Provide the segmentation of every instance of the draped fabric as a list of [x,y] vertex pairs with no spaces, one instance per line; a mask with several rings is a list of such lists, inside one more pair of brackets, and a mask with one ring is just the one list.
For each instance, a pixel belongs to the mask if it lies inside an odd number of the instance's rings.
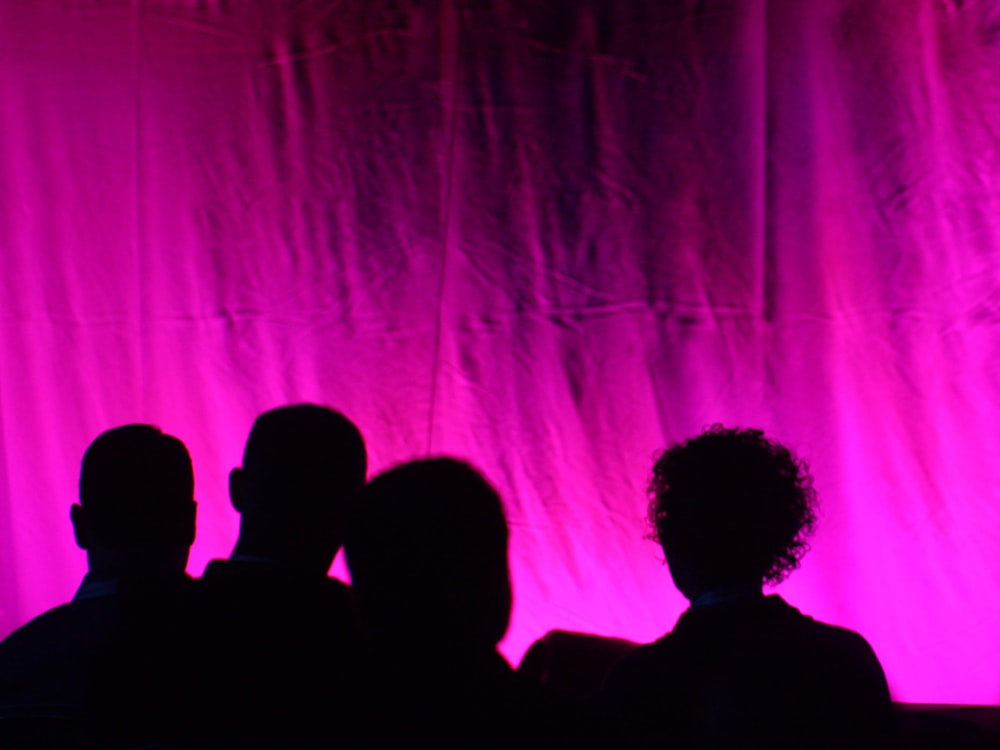
[[648,641],[668,630],[684,607],[645,525],[645,486],[655,452],[714,423],[760,427],[809,461],[823,509],[811,551],[779,592],[805,613],[861,631],[878,652],[898,701],[996,703],[1000,697],[1000,8],[996,0],[199,0],[1,0],[0,25],[0,635],[70,596],[86,565],[68,522],[83,449],[102,429],[148,421],[185,440],[194,458],[200,519],[189,571],[230,551],[238,524],[225,487],[255,414],[279,404],[312,400],[343,410],[366,434],[375,472],[412,457],[446,454],[469,459],[498,487],[507,504],[516,605],[504,652],[515,662],[534,638],[555,627]]

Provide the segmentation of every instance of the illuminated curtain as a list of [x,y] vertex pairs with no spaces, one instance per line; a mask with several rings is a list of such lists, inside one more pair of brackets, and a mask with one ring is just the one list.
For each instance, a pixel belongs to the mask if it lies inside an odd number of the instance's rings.
[[201,515],[190,571],[231,549],[238,521],[225,492],[254,415],[278,404],[309,399],[342,409],[368,437],[375,471],[411,457],[443,453],[468,458],[498,486],[508,504],[516,607],[505,651],[515,662],[533,639],[556,627],[648,640],[667,631],[683,607],[644,525],[644,487],[654,452],[715,422],[763,428],[810,461],[824,510],[812,551],[780,592],[809,615],[860,630],[876,647],[898,700],[985,703],[1000,700],[1000,270],[1000,36],[1000,5],[958,0],[582,0],[110,1],[1,0],[0,13],[0,634],[70,597],[85,567],[67,521],[83,449],[103,429],[133,421],[154,422],[190,445]]

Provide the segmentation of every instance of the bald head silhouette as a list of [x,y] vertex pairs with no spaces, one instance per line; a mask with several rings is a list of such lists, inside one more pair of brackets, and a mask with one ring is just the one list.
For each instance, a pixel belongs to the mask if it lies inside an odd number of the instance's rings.
[[140,569],[165,567],[183,570],[195,535],[194,479],[191,459],[185,445],[177,438],[163,433],[159,428],[145,424],[130,424],[103,432],[88,447],[82,461],[79,488],[80,503],[71,507],[71,517],[78,545],[87,552],[90,572],[105,576],[117,576]]
[[252,428],[245,449],[242,467],[233,469],[230,475],[230,492],[232,503],[241,516],[240,533],[234,554],[267,560],[309,572],[325,575],[343,541],[344,527],[356,497],[365,482],[367,466],[365,444],[358,428],[342,414],[329,408],[312,404],[298,404],[274,409],[259,415]]

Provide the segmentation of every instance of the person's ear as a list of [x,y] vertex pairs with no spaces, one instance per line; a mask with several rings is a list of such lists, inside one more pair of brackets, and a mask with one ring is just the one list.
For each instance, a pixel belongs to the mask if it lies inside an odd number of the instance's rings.
[[83,550],[88,550],[90,543],[90,537],[88,525],[89,519],[85,509],[80,504],[72,504],[70,511],[71,522],[73,526],[76,544]]
[[229,475],[229,490],[231,502],[234,508],[238,513],[242,513],[244,508],[243,485],[243,470],[240,468],[233,468]]

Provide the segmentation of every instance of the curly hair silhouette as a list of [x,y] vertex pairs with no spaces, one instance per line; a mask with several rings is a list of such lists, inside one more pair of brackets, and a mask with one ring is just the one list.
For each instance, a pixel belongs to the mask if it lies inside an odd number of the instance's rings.
[[778,583],[794,570],[808,549],[807,539],[816,523],[816,497],[808,467],[787,448],[765,437],[761,430],[728,428],[717,424],[697,436],[668,448],[656,460],[649,486],[650,500],[648,514],[654,537],[663,548],[677,586],[689,599],[706,590],[758,587],[766,583]]

